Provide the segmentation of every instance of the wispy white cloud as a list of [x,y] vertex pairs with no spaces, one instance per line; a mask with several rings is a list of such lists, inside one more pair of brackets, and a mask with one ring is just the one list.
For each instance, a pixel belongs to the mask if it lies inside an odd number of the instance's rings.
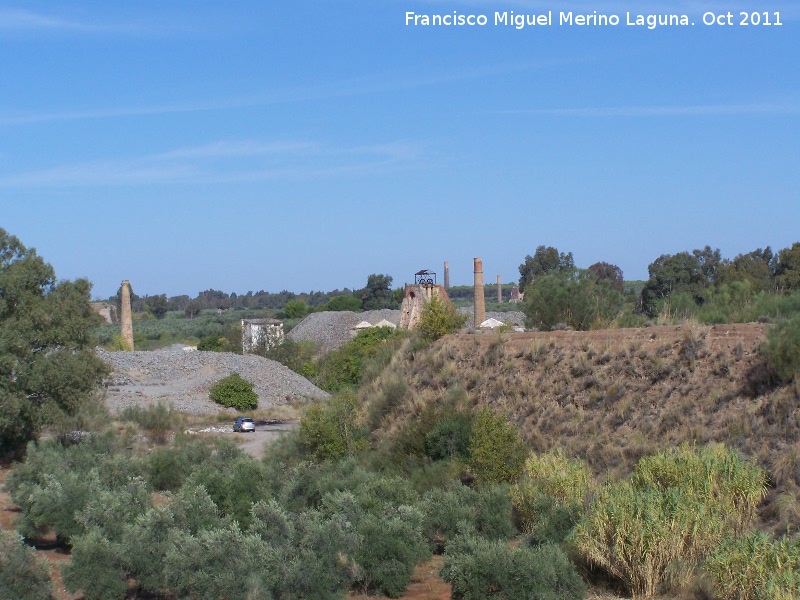
[[421,165],[421,147],[414,143],[400,142],[363,146],[335,146],[312,142],[221,141],[192,147],[181,148],[161,153],[128,159],[97,161],[67,165],[0,176],[0,188],[45,188],[185,184],[245,183],[278,179],[301,179],[375,173],[415,168]]
[[421,75],[389,74],[379,78],[366,78],[282,89],[264,93],[257,93],[203,101],[156,104],[151,105],[33,113],[13,112],[0,113],[0,127],[22,126],[31,124],[66,121],[104,119],[198,112],[217,111],[351,97],[427,87],[461,81],[468,81],[516,73],[534,69],[571,63],[582,59],[553,59],[526,63],[480,66]]
[[81,24],[50,16],[32,12],[27,10],[11,9],[0,9],[0,30],[22,30],[45,29],[70,29],[79,28]]
[[123,21],[80,15],[76,16],[53,12],[38,12],[26,9],[6,8],[0,8],[0,34],[6,33],[21,34],[51,34],[55,33],[108,35],[121,34],[131,35],[144,34],[161,34],[173,32],[190,30],[185,23],[146,22],[127,19]]
[[525,109],[501,111],[501,114],[530,115],[589,118],[640,117],[707,116],[766,115],[787,115],[800,114],[800,103],[754,103],[747,104],[677,105],[610,107],[547,108]]

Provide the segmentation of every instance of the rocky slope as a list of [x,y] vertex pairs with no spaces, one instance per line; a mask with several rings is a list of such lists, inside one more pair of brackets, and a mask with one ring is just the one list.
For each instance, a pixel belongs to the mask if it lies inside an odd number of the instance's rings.
[[99,356],[111,365],[112,372],[105,384],[106,402],[113,414],[132,404],[145,406],[161,402],[191,414],[203,414],[219,412],[221,408],[208,398],[209,388],[217,381],[235,371],[254,384],[254,391],[259,395],[259,409],[280,405],[297,398],[324,398],[329,395],[281,364],[258,356],[188,350],[178,344],[161,350],[146,352],[114,352],[98,351]]

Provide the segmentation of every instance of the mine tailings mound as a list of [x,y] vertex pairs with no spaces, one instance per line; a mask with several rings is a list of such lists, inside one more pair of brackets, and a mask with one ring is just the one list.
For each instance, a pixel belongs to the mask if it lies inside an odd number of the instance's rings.
[[[758,349],[766,341],[766,324],[739,324],[709,326],[690,325],[611,330],[459,335],[445,337],[424,351],[407,350],[373,386],[379,387],[392,378],[403,377],[409,388],[402,403],[383,421],[383,433],[390,438],[411,420],[419,418],[428,404],[456,397],[475,405],[488,405],[517,424],[526,443],[537,452],[562,447],[569,455],[587,460],[597,474],[615,478],[627,475],[642,456],[686,442],[701,444],[721,442],[756,460],[770,475],[773,495],[785,493],[800,507],[800,426],[798,422],[800,383],[770,388],[764,380],[763,360]],[[379,391],[365,390],[365,395]]]

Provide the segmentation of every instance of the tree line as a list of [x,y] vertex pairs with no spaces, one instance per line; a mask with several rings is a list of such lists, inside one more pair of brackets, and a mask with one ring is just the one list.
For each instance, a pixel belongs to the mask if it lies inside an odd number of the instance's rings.
[[706,323],[739,322],[786,316],[786,308],[793,312],[792,293],[800,289],[800,242],[775,252],[769,247],[738,255],[731,259],[723,258],[719,249],[705,248],[658,256],[648,267],[649,277],[638,294],[626,293],[622,269],[615,265],[600,261],[583,270],[575,265],[572,253],[564,253],[553,247],[539,246],[533,256],[528,255],[519,267],[521,288],[525,291],[526,312],[529,326],[547,330],[567,327],[577,329],[615,326],[639,326],[651,319],[667,321],[678,319],[695,318]]

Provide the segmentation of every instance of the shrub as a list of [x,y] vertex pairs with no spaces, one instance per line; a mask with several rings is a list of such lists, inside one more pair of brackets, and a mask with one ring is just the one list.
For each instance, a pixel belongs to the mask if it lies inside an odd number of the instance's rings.
[[0,530],[0,598],[12,598],[20,600],[49,600],[53,598],[52,591],[52,582],[50,578],[48,565],[37,562],[34,550],[24,544],[21,537],[14,532]]
[[146,407],[136,406],[137,405],[126,407],[119,415],[119,420],[135,422],[159,441],[163,442],[167,433],[174,427],[179,417],[179,413],[173,410],[171,406],[158,402],[157,404]]
[[585,593],[585,587],[574,566],[560,549],[552,544],[535,547],[520,546],[512,550],[506,542],[499,541],[495,542],[473,536],[461,536],[447,544],[444,564],[439,575],[452,586],[452,596],[454,600],[484,600],[493,596],[505,600],[527,600],[531,598],[546,600],[569,600],[582,598]]
[[243,532],[233,523],[225,527],[199,531],[195,536],[182,531],[173,533],[164,562],[164,573],[168,589],[177,597],[206,598],[225,598],[231,600],[246,600],[250,598],[270,598],[269,593],[275,555],[271,548],[256,535]]
[[438,488],[427,491],[423,498],[423,505],[426,518],[426,536],[435,549],[441,553],[447,540],[459,534],[479,535],[493,540],[510,538],[514,532],[512,521],[512,509],[507,486],[501,485],[484,487],[478,490],[462,485],[458,480],[451,480],[445,488]]
[[243,530],[247,530],[251,521],[251,508],[254,503],[267,498],[269,493],[266,467],[248,456],[241,456],[232,460],[220,461],[210,461],[194,471],[187,479],[185,485],[192,487],[201,487],[205,489],[222,516],[236,521]]
[[319,460],[338,459],[352,454],[367,447],[368,443],[363,432],[356,426],[357,400],[352,394],[339,394],[327,401],[319,402],[308,407],[305,414],[300,423],[300,436],[301,444],[315,455]]
[[380,424],[381,420],[395,408],[400,405],[408,393],[408,386],[404,378],[397,374],[393,375],[381,383],[378,393],[374,395],[370,402],[368,418],[370,429],[376,429]]
[[331,393],[350,386],[358,385],[361,380],[365,363],[371,358],[376,356],[388,340],[402,338],[403,333],[389,327],[374,327],[361,331],[350,341],[326,355],[320,364],[320,372],[316,380],[317,385]]
[[777,541],[764,532],[754,532],[741,537],[726,539],[721,545],[705,562],[704,571],[712,578],[715,597],[721,600],[749,600],[772,599],[777,600],[795,598],[800,587],[800,541],[787,536]]
[[432,460],[439,460],[456,458],[468,460],[472,438],[473,418],[471,414],[455,413],[446,416],[437,422],[433,429],[425,435],[425,447],[426,453]]
[[507,482],[514,482],[521,473],[527,450],[520,438],[517,429],[495,413],[489,407],[484,407],[479,413],[474,423],[469,464],[470,468],[479,481],[492,483]]
[[382,515],[366,515],[356,530],[363,540],[354,557],[361,570],[361,581],[366,589],[377,591],[393,598],[401,596],[407,586],[416,565],[421,559],[429,555],[428,547],[422,534],[423,516],[419,509],[409,506],[400,506],[396,508],[387,509]]
[[175,440],[175,444],[169,448],[157,448],[146,458],[149,481],[154,489],[162,491],[176,491],[181,488],[186,477],[197,467],[201,465],[211,457],[211,447],[207,441],[201,438],[178,435]]
[[210,335],[202,338],[197,346],[197,351],[233,352],[235,348],[228,338],[218,335]]
[[127,582],[124,570],[120,565],[117,545],[110,542],[97,530],[93,530],[86,535],[76,538],[72,553],[72,560],[63,566],[61,572],[65,586],[72,594],[81,589],[86,600],[117,600],[125,597],[127,590]]
[[452,303],[445,301],[435,294],[431,299],[424,307],[420,317],[418,328],[423,338],[430,341],[436,340],[445,335],[454,333],[464,326],[469,316],[458,313]]
[[26,537],[33,538],[53,530],[60,542],[68,544],[73,537],[85,533],[86,527],[77,516],[91,500],[104,491],[122,489],[143,470],[141,459],[120,455],[113,437],[93,435],[76,446],[64,447],[53,439],[43,440],[37,445],[29,445],[26,463],[18,467],[5,482],[13,501],[20,507],[22,514],[14,525]]
[[763,350],[767,364],[771,368],[781,381],[788,384],[800,371],[800,314],[790,319],[783,320],[771,327],[768,333],[768,341]]
[[254,385],[243,378],[235,371],[228,376],[220,380],[211,387],[209,395],[213,401],[224,406],[234,408],[241,411],[255,409],[258,405],[258,395],[253,391]]

